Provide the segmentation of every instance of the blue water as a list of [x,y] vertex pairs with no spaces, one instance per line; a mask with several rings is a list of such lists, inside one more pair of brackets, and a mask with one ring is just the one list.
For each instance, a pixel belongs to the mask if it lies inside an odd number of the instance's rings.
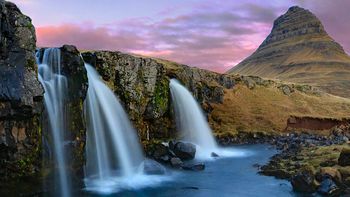
[[257,163],[261,165],[267,163],[270,157],[277,153],[275,150],[271,150],[269,146],[265,145],[248,145],[244,146],[237,146],[232,149],[244,152],[244,156],[240,156],[216,159],[211,161],[204,161],[206,167],[204,171],[195,172],[189,171],[174,171],[170,173],[168,180],[152,186],[136,189],[127,189],[121,192],[107,195],[95,194],[90,192],[82,191],[76,194],[77,196],[96,197],[104,196],[137,197],[224,197],[240,196],[249,197],[262,197],[267,196],[271,197],[298,196],[292,191],[292,187],[288,181],[274,178],[257,174],[258,169],[252,166]]

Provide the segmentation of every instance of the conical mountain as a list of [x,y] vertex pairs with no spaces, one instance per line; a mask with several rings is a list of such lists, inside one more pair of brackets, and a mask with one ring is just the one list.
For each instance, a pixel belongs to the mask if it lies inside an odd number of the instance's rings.
[[230,69],[227,73],[234,73],[246,75],[255,75],[267,78],[273,78],[296,83],[309,84],[320,88],[329,93],[336,95],[350,98],[350,58],[344,51],[341,45],[336,42],[328,35],[319,19],[312,13],[308,10],[293,5],[287,12],[276,19],[271,32],[255,52],[250,56],[234,67]]

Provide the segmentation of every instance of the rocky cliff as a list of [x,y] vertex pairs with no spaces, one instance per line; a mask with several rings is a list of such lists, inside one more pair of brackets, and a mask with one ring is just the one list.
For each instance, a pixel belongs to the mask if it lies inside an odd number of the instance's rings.
[[175,126],[175,120],[169,87],[169,79],[176,78],[191,91],[206,113],[211,127],[217,136],[241,132],[265,132],[270,133],[279,132],[285,129],[288,118],[292,115],[307,115],[311,117],[335,117],[339,118],[347,116],[350,109],[350,103],[349,99],[343,99],[328,95],[308,85],[286,84],[260,78],[261,77],[220,74],[160,59],[110,51],[90,51],[82,53],[84,60],[94,66],[109,86],[114,91],[121,101],[138,131],[141,139],[145,143],[150,140],[166,140],[171,138],[178,137]]
[[208,71],[189,67],[164,60],[160,60],[112,51],[96,51],[83,53],[84,60],[94,66],[103,78],[120,99],[137,129],[142,141],[153,139],[169,139],[176,136],[176,132],[169,86],[169,82],[170,78],[177,78],[191,91],[204,108],[205,112],[210,113],[212,109],[211,103],[223,103],[224,88],[230,89],[234,86],[235,80],[233,76],[226,75],[222,75]]
[[43,106],[43,88],[37,79],[35,59],[35,53],[36,41],[35,30],[30,18],[22,14],[20,10],[13,4],[9,2],[0,1],[0,98],[0,189],[4,180],[23,177],[30,176],[38,172],[41,161],[40,157],[41,149],[41,139],[40,116]]
[[253,54],[231,69],[226,73],[236,73],[246,75],[255,75],[263,77],[279,79],[292,82],[313,85],[321,88],[327,92],[340,96],[346,97],[350,98],[350,57],[344,52],[343,48],[328,35],[322,24],[314,14],[309,11],[296,6],[290,8],[286,13],[276,19],[270,34]]

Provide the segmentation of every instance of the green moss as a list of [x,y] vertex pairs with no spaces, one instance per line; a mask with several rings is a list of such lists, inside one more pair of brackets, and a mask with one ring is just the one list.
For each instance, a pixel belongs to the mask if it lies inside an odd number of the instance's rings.
[[27,62],[28,63],[24,66],[29,70],[37,71],[36,65],[34,60],[32,59],[28,59]]
[[157,112],[166,111],[167,109],[168,100],[169,92],[169,81],[163,78],[157,82],[157,83],[154,95],[153,97],[155,106],[157,110]]
[[27,23],[27,28],[30,29],[34,26],[32,25],[34,24],[30,23],[28,25]]

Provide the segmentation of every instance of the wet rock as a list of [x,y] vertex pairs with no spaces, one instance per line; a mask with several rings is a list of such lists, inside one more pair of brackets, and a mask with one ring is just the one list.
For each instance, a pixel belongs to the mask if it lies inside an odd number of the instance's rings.
[[318,192],[322,194],[329,195],[331,195],[337,192],[338,188],[336,184],[333,182],[331,178],[326,178],[319,184],[321,184],[317,189]]
[[171,158],[170,162],[171,166],[175,168],[179,168],[183,163],[180,158],[176,157],[172,158]]
[[211,155],[211,157],[219,157],[219,155],[214,152],[212,152]]
[[159,163],[155,161],[150,159],[146,159],[143,163],[143,170],[145,174],[151,175],[164,174],[165,172],[165,168]]
[[194,158],[195,156],[196,150],[196,146],[194,144],[190,143],[183,142],[179,142],[175,144],[174,150],[173,150],[177,157],[178,157],[182,160],[190,160]]
[[338,159],[338,164],[341,166],[350,166],[350,149],[348,148],[344,148],[341,152],[341,153]]
[[158,144],[151,144],[146,147],[146,152],[148,156],[158,161],[158,162],[167,163],[170,159],[169,152],[169,148],[163,144],[156,143]]
[[313,175],[306,171],[304,171],[300,174],[298,174],[292,175],[291,179],[291,183],[294,191],[301,192],[311,193],[315,191],[317,187],[317,184],[315,179]]
[[200,164],[183,164],[182,163],[181,168],[185,170],[198,171],[203,170],[205,169],[205,165],[202,163],[198,163]]

